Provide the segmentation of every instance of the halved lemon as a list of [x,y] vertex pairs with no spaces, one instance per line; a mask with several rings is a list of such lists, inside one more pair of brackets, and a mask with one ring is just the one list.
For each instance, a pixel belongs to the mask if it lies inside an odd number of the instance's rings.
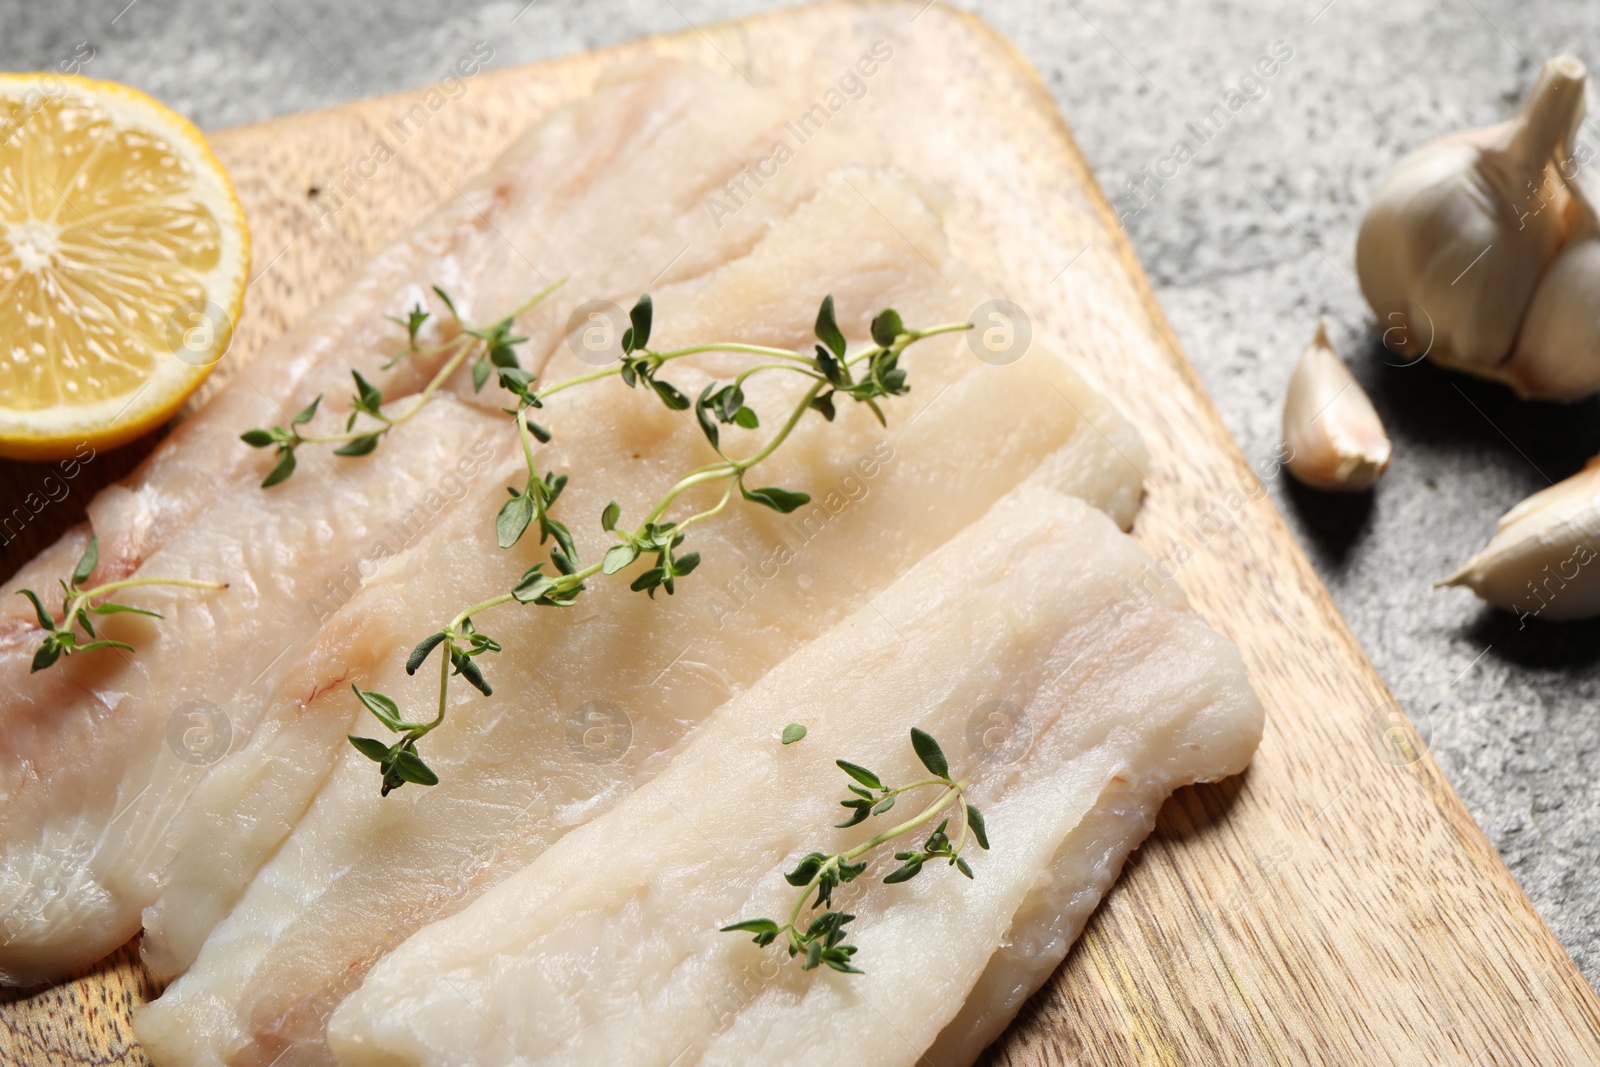
[[122,444],[165,422],[207,377],[227,346],[242,305],[250,258],[248,225],[231,180],[191,122],[142,93],[116,83],[46,74],[0,75],[0,455],[28,460],[69,456],[82,441],[101,449]]

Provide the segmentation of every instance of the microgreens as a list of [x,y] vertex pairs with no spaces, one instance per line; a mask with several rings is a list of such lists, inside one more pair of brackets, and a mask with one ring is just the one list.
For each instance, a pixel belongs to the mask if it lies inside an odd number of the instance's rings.
[[[471,359],[473,387],[480,391],[492,374],[517,403],[509,408],[527,467],[523,485],[507,487],[510,497],[495,516],[496,543],[508,549],[536,526],[541,546],[553,540],[548,559],[530,566],[510,589],[470,606],[415,647],[405,667],[413,675],[436,649],[441,649],[439,700],[436,716],[425,722],[404,721],[390,697],[356,689],[362,704],[400,739],[391,744],[351,735],[351,744],[380,765],[384,794],[405,783],[432,784],[438,780],[416,753],[416,743],[444,720],[451,677],[461,676],[487,696],[492,690],[475,659],[502,646],[473,628],[472,618],[510,602],[556,607],[572,606],[593,577],[617,575],[644,557],[649,564],[632,578],[628,588],[654,597],[658,590],[668,595],[700,564],[699,552],[680,551],[689,528],[722,512],[734,495],[785,514],[810,502],[808,493],[776,486],[751,486],[746,474],[774,453],[790,436],[808,410],[834,420],[837,395],[866,404],[882,423],[878,399],[904,395],[909,388],[898,362],[904,349],[922,338],[971,328],[969,323],[951,323],[924,330],[907,329],[896,312],[888,309],[872,320],[873,345],[850,355],[830,296],[823,300],[817,318],[815,356],[758,345],[716,341],[662,352],[649,347],[655,312],[648,293],[631,308],[617,365],[539,387],[535,375],[521,367],[514,348],[527,339],[514,334],[514,320],[553,290],[551,285],[513,313],[483,329],[463,323],[449,294],[434,290],[458,328],[454,339],[434,349],[417,347],[418,332],[431,315],[419,306],[395,322],[406,329],[410,346],[400,355],[449,353],[440,370],[402,413],[386,417],[381,392],[353,370],[356,388],[344,434],[313,436],[300,430],[317,414],[316,400],[286,426],[251,430],[241,438],[254,447],[277,446],[280,459],[262,484],[275,485],[294,471],[296,449],[304,443],[340,443],[336,455],[369,453],[386,433],[415,414],[451,373]],[[631,527],[622,524],[622,508],[614,500],[601,512],[600,527],[614,539],[598,561],[582,566],[569,527],[551,514],[569,476],[539,469],[534,443],[549,443],[552,434],[528,416],[555,393],[615,377],[631,389],[648,388],[669,411],[693,411],[698,425],[717,459],[684,475]],[[788,371],[809,380],[811,385],[761,448],[738,458],[725,451],[722,426],[757,431],[763,422],[746,401],[744,386],[753,375]],[[729,382],[710,382],[694,401],[661,374],[666,363],[712,350],[748,355],[758,360]],[[721,500],[706,510],[679,518],[667,517],[680,496],[697,486],[723,483]]]
[[[63,615],[59,625],[35,592],[25,588],[17,592],[31,602],[45,637],[33,657],[30,674],[49,667],[63,656],[105,648],[117,648],[134,652],[133,646],[121,641],[101,638],[96,633],[89,616],[128,613],[162,619],[157,612],[100,599],[120,590],[141,586],[164,585],[216,590],[227,588],[226,583],[170,578],[146,578],[126,579],[89,588],[83,588],[98,564],[97,536],[92,536],[68,580],[60,583],[63,593]],[[80,628],[88,641],[80,643],[76,628]]]
[[[802,969],[809,970],[822,964],[844,973],[862,973],[852,962],[858,947],[844,943],[845,928],[856,916],[832,907],[832,895],[839,886],[854,881],[868,869],[867,853],[930,822],[956,801],[961,824],[960,835],[953,844],[948,833],[950,816],[943,818],[921,848],[905,849],[894,854],[901,865],[883,877],[885,885],[908,881],[918,875],[926,863],[941,859],[970,879],[974,875],[962,852],[969,836],[986,851],[989,847],[985,825],[980,811],[966,800],[969,781],[953,779],[941,748],[931,735],[915,727],[909,731],[914,752],[932,777],[897,787],[885,786],[876,772],[841,759],[835,762],[850,777],[849,796],[839,803],[853,814],[836,827],[849,828],[892,810],[899,795],[924,788],[940,788],[940,794],[917,815],[845,851],[829,855],[819,852],[809,852],[785,878],[790,885],[802,888],[785,924],[766,918],[745,920],[720,928],[724,932],[751,933],[755,944],[765,947],[782,938],[791,958],[802,955]],[[813,910],[824,909],[801,926],[801,913],[809,898]]]

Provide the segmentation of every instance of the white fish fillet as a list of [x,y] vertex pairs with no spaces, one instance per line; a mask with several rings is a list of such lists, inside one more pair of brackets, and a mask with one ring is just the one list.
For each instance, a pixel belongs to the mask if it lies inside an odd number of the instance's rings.
[[[159,952],[178,966],[285,831],[294,828],[205,945],[193,967],[137,1020],[141,1040],[158,1063],[326,1063],[321,1022],[375,958],[420,926],[459,907],[657,772],[670,749],[715,707],[980,515],[1006,490],[1029,476],[1084,495],[1128,523],[1138,502],[1143,450],[1129,426],[1043,348],[1009,368],[980,365],[959,340],[911,350],[912,398],[892,404],[887,435],[861,408],[846,408],[833,425],[813,418],[761,469],[760,482],[810,489],[817,504],[786,519],[749,506],[731,508],[692,535],[705,560],[672,598],[645,599],[618,582],[596,582],[573,613],[524,608],[477,621],[507,647],[487,664],[495,697],[461,696],[445,726],[427,739],[427,757],[444,781],[426,792],[410,787],[380,801],[373,766],[350,752],[342,736],[360,724],[347,692],[269,717],[250,747],[217,768],[193,803],[192,826],[161,902],[146,923]],[[859,338],[873,309],[893,303],[919,324],[963,316],[974,299],[948,287],[922,256],[932,255],[945,277],[960,277],[959,265],[944,257],[936,221],[901,180],[879,171],[841,175],[742,258],[694,282],[660,291],[656,315],[667,330],[679,308],[701,317],[705,336],[742,336],[746,322],[763,321],[781,345],[800,345],[810,333],[815,303],[788,300],[790,291],[831,289],[845,311],[846,333]],[[389,650],[379,667],[351,679],[398,697],[406,707],[426,706],[435,683],[400,669],[408,647],[473,594],[501,587],[532,557],[494,551],[488,518],[503,496],[464,504],[423,541],[393,561],[329,627],[302,667],[308,678],[346,675],[339,627],[354,626]],[[558,505],[566,516],[593,516],[616,494],[628,516],[709,455],[689,421],[614,383],[610,393],[563,393],[542,414],[556,435],[545,459],[574,477]],[[626,707],[632,744],[615,758],[590,759],[568,724],[594,700]],[[863,187],[898,216],[891,227],[856,192]],[[585,553],[597,552],[592,522],[572,521]],[[302,807],[332,762],[332,772],[303,818]]]
[[[251,560],[205,553],[241,539],[243,523],[276,535],[254,541],[258,568],[230,572],[236,588],[218,596],[139,594],[133,603],[172,604],[179,613],[161,631],[184,634],[190,611],[246,622],[210,630],[203,653],[191,657],[189,643],[143,638],[134,668],[104,652],[29,678],[28,665],[40,632],[18,588],[53,589],[82,549],[86,534],[74,533],[24,568],[0,595],[0,985],[45,980],[107,952],[136,931],[136,915],[156,891],[152,865],[170,816],[202,774],[165,756],[159,740],[173,710],[193,698],[225,707],[237,736],[249,734],[274,681],[286,701],[294,697],[279,675],[316,631],[316,617],[298,613],[327,583],[355,584],[337,569],[367,558],[381,522],[398,519],[430,485],[422,474],[403,473],[388,496],[357,503],[326,463],[304,454],[305,471],[269,494],[255,489],[272,458],[237,441],[242,429],[281,421],[321,393],[326,424],[338,425],[356,365],[394,401],[418,389],[436,367],[418,356],[381,370],[404,336],[387,320],[442,284],[467,318],[483,322],[505,313],[558,273],[570,279],[558,298],[522,318],[526,363],[537,369],[560,351],[569,307],[592,296],[629,301],[644,287],[694,279],[752,246],[843,158],[868,159],[871,153],[835,135],[818,139],[734,216],[714,220],[704,208],[704,197],[766,149],[792,107],[692,64],[650,60],[613,75],[584,101],[558,111],[515,144],[492,169],[405,239],[377,256],[344,291],[267,349],[197,415],[183,423],[132,476],[98,494],[89,509],[100,546],[99,582],[142,573],[209,576],[211,563],[246,564]],[[435,483],[462,450],[449,443],[399,442],[431,431],[417,424],[392,436],[373,458],[338,468],[433,472]],[[505,399],[492,389],[475,396],[463,376],[446,387],[467,404],[494,412]],[[294,609],[253,602],[243,592],[278,589]],[[232,666],[223,686],[214,683],[216,663]]]
[[[228,580],[231,586],[219,593],[157,587],[125,591],[120,600],[164,614],[162,622],[120,615],[96,627],[137,647],[134,653],[103,651],[72,656],[35,675],[28,670],[39,633],[13,632],[0,650],[0,671],[10,683],[0,718],[0,980],[31,985],[93,961],[127,941],[138,930],[140,910],[154,898],[168,824],[195,784],[232,743],[243,744],[291,654],[314,638],[320,622],[309,606],[329,583],[351,581],[386,522],[401,522],[409,509],[412,536],[421,536],[437,512],[420,504],[447,474],[481,470],[496,448],[508,452],[501,420],[446,399],[424,411],[382,464],[371,456],[338,466],[305,456],[306,473],[268,495],[252,484],[220,494],[189,528],[171,536],[134,574]],[[56,613],[61,601],[53,583],[36,587]],[[57,561],[64,578],[72,562]]]
[[[1137,817],[1110,831],[1130,847],[1172,787],[1240,772],[1259,741],[1263,713],[1233,648],[1188,611],[1173,586],[1144,606],[1129,604],[1124,587],[1150,560],[1100,513],[1057,493],[1026,487],[718,712],[654,781],[562,840],[461,913],[427,928],[379,963],[329,1022],[329,1044],[346,1067],[393,1065],[784,1064],[868,1063],[880,1067],[917,1064],[944,1031],[940,1063],[968,1063],[1017,1004],[999,991],[1035,989],[1060,961],[1065,945],[1051,930],[1075,891],[1096,897],[1105,887],[1082,862],[1098,848],[1075,833],[1090,813],[1130,794]],[[992,852],[971,851],[974,882],[933,864],[904,886],[880,883],[896,862],[884,855],[840,894],[864,976],[802,971],[775,947],[761,949],[719,926],[756,915],[785,919],[797,892],[782,877],[806,851],[840,851],[920,809],[914,794],[864,828],[833,830],[846,780],[832,761],[841,756],[870,766],[891,784],[923,778],[906,738],[911,724],[936,735],[985,816]],[[1008,763],[964,743],[976,710],[997,699],[1014,702],[1032,743]],[[811,728],[802,742],[781,747],[777,735],[792,720]],[[986,1010],[961,1014],[970,997]]]

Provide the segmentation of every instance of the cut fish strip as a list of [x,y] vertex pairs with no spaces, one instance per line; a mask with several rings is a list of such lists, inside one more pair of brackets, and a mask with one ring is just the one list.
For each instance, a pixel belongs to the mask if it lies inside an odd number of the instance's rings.
[[[138,1019],[140,1038],[164,1064],[281,1060],[279,1067],[326,1061],[322,1021],[372,962],[414,929],[461,906],[656,773],[669,753],[709,712],[986,511],[1003,492],[1031,475],[1084,495],[1128,523],[1138,503],[1143,447],[1125,421],[1043,348],[1007,368],[979,364],[958,340],[911,350],[912,413],[894,412],[886,435],[860,408],[842,410],[838,422],[807,421],[762,470],[762,481],[811,490],[815,505],[786,518],[748,507],[734,508],[694,531],[704,562],[673,598],[644,599],[616,582],[597,582],[572,613],[532,609],[477,620],[507,648],[486,665],[497,694],[461,700],[427,745],[442,785],[378,798],[372,765],[348,751],[344,733],[371,730],[352,716],[352,698],[331,692],[314,712],[271,715],[249,749],[217,768],[185,817],[202,837],[180,842],[179,856],[197,857],[175,871],[147,926],[159,959],[179,970],[197,948],[195,965]],[[976,303],[930,276],[930,267],[891,231],[875,251],[868,236],[886,227],[843,181],[825,183],[814,202],[739,261],[658,302],[663,325],[676,307],[746,308],[722,290],[831,286],[855,337],[874,309],[893,302],[915,323],[960,317]],[[620,386],[604,396],[579,393],[544,412],[556,435],[544,459],[575,474],[559,505],[566,515],[596,515],[614,494],[634,516],[682,471],[708,458],[689,421]],[[375,578],[339,622],[416,640],[459,606],[464,591],[503,589],[532,557],[494,551],[489,522],[498,497],[458,508],[433,534]],[[397,642],[360,684],[427,707],[434,683],[401,670],[408,643]],[[914,196],[890,176],[856,173],[850,180],[896,208],[900,223],[919,214]],[[332,629],[305,660],[306,677],[342,674],[342,635]],[[809,333],[814,309],[796,307],[783,325],[786,337]],[[706,328],[715,336],[739,336],[743,320],[731,309]],[[935,219],[921,208],[920,248],[941,250]],[[609,736],[623,740],[590,752],[584,738]],[[213,932],[210,925],[242,888],[237,906]],[[959,265],[938,254],[942,274],[960,278]],[[770,322],[773,302],[756,301],[754,314]],[[856,239],[839,243],[824,219]],[[783,409],[772,394],[757,409]]]
[[[162,622],[118,614],[96,624],[106,636],[130,641],[137,653],[105,651],[70,657],[41,673],[28,673],[41,631],[16,630],[0,640],[0,674],[14,681],[0,714],[0,977],[7,984],[34,984],[94,961],[124,943],[139,929],[139,912],[155,898],[169,822],[210,765],[248,737],[282,670],[316,634],[321,621],[351,595],[381,545],[401,546],[390,526],[421,538],[440,510],[428,497],[460,497],[497,448],[506,453],[501,421],[445,398],[421,413],[382,464],[372,456],[338,465],[306,455],[308,474],[268,495],[251,485],[224,494],[133,573],[229,581],[229,589],[213,593],[158,587],[129,590],[119,599],[164,614]],[[38,589],[59,610],[52,583]],[[62,579],[73,563],[53,554]],[[359,646],[348,664],[353,671],[362,663]],[[315,690],[301,689],[295,698],[308,701]]]
[[[1022,488],[867,605],[719,710],[655,780],[563,839],[467,909],[422,931],[378,964],[329,1022],[330,1047],[346,1067],[415,1065],[760,1064],[917,1064],[944,1031],[941,1063],[967,1063],[1054,967],[1113,868],[1096,857],[1126,853],[1172,787],[1240,772],[1258,744],[1263,714],[1234,649],[1189,612],[1174,588],[1135,606],[1124,591],[1150,559],[1096,510],[1049,490]],[[868,875],[843,888],[835,904],[858,916],[850,929],[864,976],[810,971],[719,927],[759,915],[785,920],[797,892],[782,877],[808,851],[840,852],[919,807],[904,804],[863,828],[833,830],[845,781],[832,759],[842,756],[874,768],[890,785],[924,777],[906,739],[911,724],[939,737],[985,816],[992,852],[970,851],[974,882],[934,864],[903,886],[880,882],[895,861],[876,854]],[[966,740],[996,700],[1015,708],[1013,744],[990,748]],[[1094,810],[1125,813],[1106,842],[1078,833]],[[790,720],[811,728],[803,742],[783,747],[777,737]]]

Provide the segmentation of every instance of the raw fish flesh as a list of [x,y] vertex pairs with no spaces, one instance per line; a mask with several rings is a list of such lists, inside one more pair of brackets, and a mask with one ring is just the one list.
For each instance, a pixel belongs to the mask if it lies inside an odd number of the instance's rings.
[[[1005,491],[1029,476],[1087,497],[1128,523],[1138,502],[1143,450],[1128,425],[1043,347],[1009,367],[980,364],[959,340],[933,339],[908,353],[913,395],[892,406],[887,433],[861,407],[845,407],[833,424],[811,417],[761,471],[762,482],[809,489],[816,504],[786,518],[748,506],[733,507],[693,532],[704,561],[673,597],[644,598],[616,582],[596,582],[572,612],[507,608],[475,621],[507,646],[486,664],[496,695],[462,694],[428,748],[441,785],[378,798],[374,767],[348,749],[344,734],[365,728],[352,697],[331,688],[311,713],[282,700],[247,748],[218,767],[186,812],[169,885],[147,922],[156,959],[195,965],[139,1018],[140,1039],[166,1063],[325,1063],[322,1021],[372,961],[418,927],[459,907],[664,767],[667,754],[709,711],[983,513]],[[834,292],[851,337],[861,337],[873,310],[892,304],[916,324],[960,319],[977,299],[942,280],[963,275],[943,251],[937,220],[899,175],[858,169],[834,179],[738,261],[656,296],[660,329],[669,330],[677,308],[702,319],[697,338],[739,336],[758,319],[783,347],[804,344],[816,310],[785,295],[802,284]],[[490,516],[504,498],[490,486],[373,579],[294,672],[299,686],[334,677],[393,695],[406,707],[428,707],[436,681],[402,672],[408,648],[470,597],[506,587],[533,555],[495,551]],[[679,474],[711,458],[690,419],[612,381],[609,390],[562,393],[540,414],[556,435],[543,460],[574,475],[558,506],[566,516],[596,516],[613,496],[635,516]],[[345,625],[386,646],[379,669],[350,675],[344,662]],[[780,377],[757,409],[781,412],[803,386]],[[591,723],[628,740],[597,754],[582,748]],[[599,550],[598,523],[573,520],[586,559]],[[695,393],[695,371],[723,370],[724,356],[673,371]],[[856,192],[896,210],[891,228]]]
[[[462,912],[424,929],[376,965],[328,1024],[331,1048],[345,1067],[550,1065],[744,1065],[969,1063],[1056,966],[1087,911],[1173,787],[1239,773],[1259,742],[1263,713],[1234,649],[1190,612],[1173,584],[1146,602],[1132,603],[1125,588],[1151,560],[1099,512],[1052,491],[1026,486],[720,710],[653,781],[573,832]],[[849,931],[863,975],[803,970],[778,946],[762,948],[719,927],[746,918],[787,918],[797,893],[782,877],[809,851],[840,852],[921,809],[915,792],[865,826],[836,830],[846,778],[832,761],[839,756],[872,768],[890,785],[925,778],[906,739],[910,725],[936,736],[985,817],[990,852],[968,846],[974,881],[935,861],[905,885],[882,884],[896,861],[875,852],[867,875],[841,888],[834,905],[857,916]],[[993,748],[968,743],[974,720],[998,700],[1012,708],[1010,741]],[[1121,812],[1103,842],[1079,833],[1099,813]],[[785,723],[808,725],[803,741],[779,745]],[[930,827],[884,851],[918,846]]]

